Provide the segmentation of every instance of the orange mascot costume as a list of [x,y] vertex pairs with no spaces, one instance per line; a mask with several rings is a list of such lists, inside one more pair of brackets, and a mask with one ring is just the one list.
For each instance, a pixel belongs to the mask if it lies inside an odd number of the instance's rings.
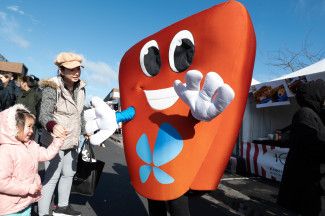
[[[155,200],[170,200],[178,198],[191,189],[196,190],[212,190],[216,189],[225,169],[236,141],[245,107],[253,70],[256,46],[254,30],[248,12],[238,1],[230,0],[184,19],[142,40],[127,51],[121,61],[119,77],[121,104],[123,109],[130,106],[134,108],[136,113],[133,119],[123,125],[123,139],[126,158],[132,184],[137,192],[143,196]],[[94,134],[93,142],[98,143],[111,135],[115,128],[108,130],[109,124],[102,123],[106,111],[100,111],[105,105],[99,105],[98,98],[92,103],[95,107],[87,117],[89,133],[99,129],[101,134]],[[113,111],[110,116],[115,120]]]

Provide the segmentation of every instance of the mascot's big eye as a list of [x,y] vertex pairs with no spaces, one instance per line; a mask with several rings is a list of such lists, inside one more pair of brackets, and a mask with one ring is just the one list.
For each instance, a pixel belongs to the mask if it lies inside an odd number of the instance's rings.
[[192,35],[191,32],[187,31],[188,30],[185,30],[178,32],[174,37],[170,45],[169,52],[169,60],[171,69],[176,72],[181,72],[186,70],[192,63],[193,58],[194,54],[194,40]]
[[159,73],[161,65],[160,53],[159,50],[157,42],[155,40],[151,40],[145,44],[141,50],[140,55],[140,62],[141,68],[145,75],[149,77],[151,77],[155,76]]

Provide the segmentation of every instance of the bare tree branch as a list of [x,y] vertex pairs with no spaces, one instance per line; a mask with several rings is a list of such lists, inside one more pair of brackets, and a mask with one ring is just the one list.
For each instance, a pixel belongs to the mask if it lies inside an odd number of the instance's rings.
[[312,50],[311,47],[311,43],[309,43],[307,37],[305,37],[307,38],[303,41],[301,49],[296,51],[287,48],[280,50],[276,51],[270,58],[270,62],[268,63],[267,64],[273,67],[280,68],[284,70],[288,70],[291,72],[298,70],[318,61],[324,58],[325,54],[325,51],[321,49],[317,50]]

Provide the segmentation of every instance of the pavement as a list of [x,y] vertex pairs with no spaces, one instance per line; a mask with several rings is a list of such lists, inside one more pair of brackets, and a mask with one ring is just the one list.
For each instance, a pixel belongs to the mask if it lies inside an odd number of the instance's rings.
[[[94,197],[88,197],[72,194],[70,200],[74,208],[82,212],[83,216],[148,216],[148,207],[146,199],[137,193],[130,184],[128,172],[124,155],[122,137],[119,135],[115,135],[105,142],[105,147],[95,147],[96,158],[105,162],[105,166]],[[191,216],[204,216],[227,215],[232,216],[236,215],[259,216],[264,216],[283,215],[287,216],[296,215],[288,211],[276,204],[276,199],[279,187],[279,183],[259,177],[248,176],[242,176],[231,172],[231,170],[226,170],[217,190],[206,193],[200,196],[189,196],[189,203]]]

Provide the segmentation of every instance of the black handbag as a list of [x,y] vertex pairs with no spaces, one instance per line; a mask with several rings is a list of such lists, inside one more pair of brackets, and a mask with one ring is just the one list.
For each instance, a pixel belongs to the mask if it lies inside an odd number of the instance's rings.
[[[78,156],[77,170],[73,178],[72,188],[71,189],[71,193],[73,193],[88,196],[93,196],[95,192],[98,183],[103,169],[105,164],[105,162],[98,160],[99,159],[94,160],[95,158],[94,151],[93,153],[92,145],[90,144],[88,139],[87,138],[84,142],[80,152]],[[88,146],[89,150],[89,158],[85,161],[82,156],[83,149],[84,149],[86,145]]]

